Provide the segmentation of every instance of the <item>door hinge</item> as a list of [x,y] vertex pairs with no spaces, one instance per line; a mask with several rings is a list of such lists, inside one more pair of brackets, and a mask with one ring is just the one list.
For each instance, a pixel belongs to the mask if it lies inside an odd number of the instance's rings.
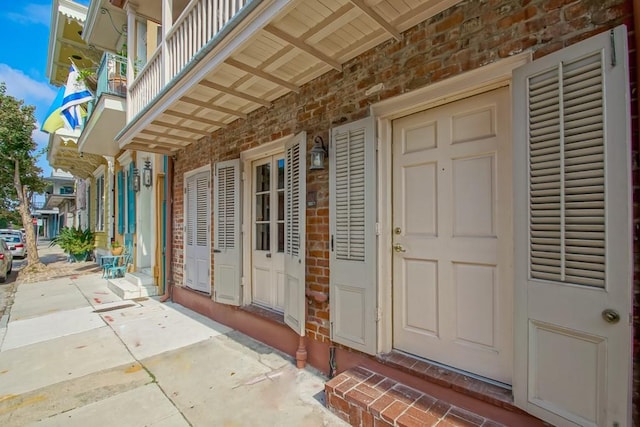
[[382,311],[381,307],[377,307],[376,312],[376,322],[377,322],[381,321],[382,317]]
[[334,338],[334,324],[332,320],[330,323],[330,339],[333,340]]
[[246,175],[245,171],[242,171],[241,174],[241,180],[244,181],[246,180]]
[[331,252],[335,251],[334,250],[334,237],[335,236],[331,235],[331,242],[330,240]]
[[379,236],[381,233],[381,226],[379,222],[376,222],[375,227],[375,231],[377,236]]

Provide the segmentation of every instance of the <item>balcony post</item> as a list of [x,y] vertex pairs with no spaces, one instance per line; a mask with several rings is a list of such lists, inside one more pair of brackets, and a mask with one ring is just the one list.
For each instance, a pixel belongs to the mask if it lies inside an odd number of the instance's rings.
[[[135,67],[135,59],[137,51],[137,24],[136,19],[137,7],[136,3],[128,2],[126,7],[127,17],[127,99],[130,100],[129,87],[134,80],[135,76],[134,65]],[[132,107],[131,102],[127,102],[127,123],[132,119]]]
[[172,28],[173,24],[173,0],[163,0],[162,5],[162,39],[161,43],[162,49],[162,54],[161,81],[163,87],[169,83],[170,67],[171,62],[169,58],[169,47],[167,43],[167,39],[169,32]]

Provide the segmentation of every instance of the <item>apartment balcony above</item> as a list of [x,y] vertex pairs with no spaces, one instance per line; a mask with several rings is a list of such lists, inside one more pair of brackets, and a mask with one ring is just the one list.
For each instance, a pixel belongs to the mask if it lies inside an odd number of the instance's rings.
[[158,47],[129,87],[127,125],[117,137],[120,147],[171,154],[238,119],[245,119],[250,112],[263,107],[270,108],[273,101],[291,92],[298,92],[304,84],[330,71],[342,72],[343,64],[360,54],[392,38],[400,40],[402,32],[459,2],[455,0],[398,1],[394,0],[338,0],[329,3],[309,0],[192,0],[172,22],[166,22],[168,13],[161,14],[165,17]]
[[75,203],[75,197],[76,197],[75,193],[71,193],[67,194],[47,194],[43,208],[44,209],[51,209],[58,208],[64,202],[71,202]]
[[78,141],[78,149],[81,153],[114,156],[119,152],[119,148],[114,139],[116,134],[124,127],[126,120],[126,97],[127,91],[126,66],[127,58],[107,52],[103,56],[96,74],[97,83],[94,98],[89,107],[87,116]]

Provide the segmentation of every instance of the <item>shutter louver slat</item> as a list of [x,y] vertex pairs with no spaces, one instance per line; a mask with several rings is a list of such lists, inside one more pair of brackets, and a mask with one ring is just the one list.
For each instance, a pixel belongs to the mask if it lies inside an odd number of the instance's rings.
[[364,194],[365,184],[365,136],[363,128],[350,132],[341,133],[336,136],[335,150],[336,154],[336,178],[337,185],[335,190],[336,198],[336,233],[335,238],[336,258],[344,260],[364,261],[365,253],[365,198]]
[[286,202],[289,221],[286,222],[285,253],[292,256],[297,257],[300,252],[300,224],[299,220],[300,216],[300,150],[300,145],[293,145],[287,150],[286,157],[287,166],[286,171],[286,181],[287,185]]
[[208,205],[208,182],[207,177],[199,177],[196,181],[196,225],[195,238],[196,246],[207,246],[208,244],[207,216],[209,212]]
[[236,240],[234,223],[235,217],[234,185],[235,181],[234,172],[234,167],[229,166],[225,167],[219,167],[217,171],[217,185],[218,193],[217,208],[216,241],[216,248],[220,250],[227,250],[234,249]]
[[[195,208],[195,180],[189,180],[187,184],[187,205],[190,212],[192,212]],[[187,218],[185,238],[187,245],[194,245],[194,215],[188,215]]]
[[604,250],[605,235],[604,154],[604,115],[602,99],[602,60],[600,54],[595,54],[571,63],[566,63],[529,79],[529,134],[530,188],[529,198],[530,208],[530,273],[532,278],[600,287],[604,286],[605,263]]

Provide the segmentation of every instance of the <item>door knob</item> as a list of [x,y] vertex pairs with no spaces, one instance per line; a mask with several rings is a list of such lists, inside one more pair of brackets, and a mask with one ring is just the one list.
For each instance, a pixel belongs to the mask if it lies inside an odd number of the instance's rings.
[[614,324],[618,323],[620,320],[620,316],[618,312],[612,309],[606,309],[602,311],[602,316],[605,321],[609,323]]
[[399,253],[403,253],[406,252],[406,251],[403,246],[399,244],[395,244],[393,248],[394,248],[395,252]]

